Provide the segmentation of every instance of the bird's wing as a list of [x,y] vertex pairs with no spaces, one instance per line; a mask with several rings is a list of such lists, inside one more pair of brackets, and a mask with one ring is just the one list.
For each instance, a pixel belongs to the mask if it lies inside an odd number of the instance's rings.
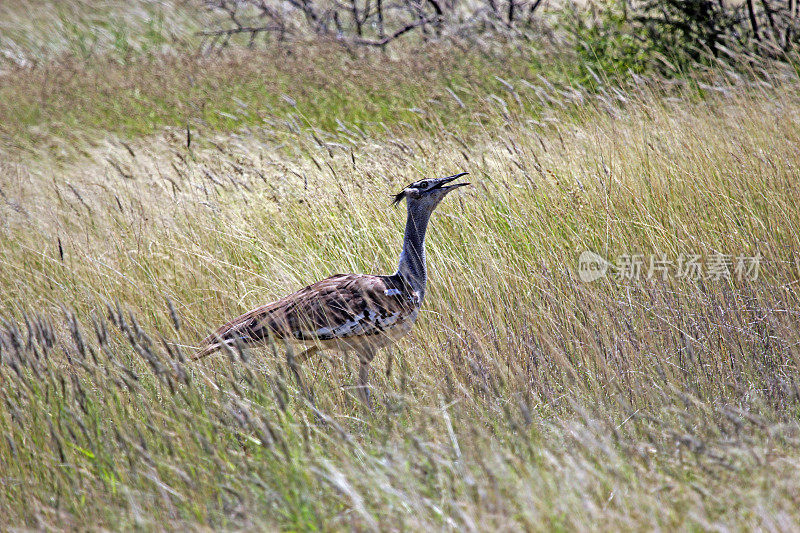
[[353,274],[339,274],[315,283],[278,301],[256,308],[222,326],[202,343],[204,348],[195,355],[195,360],[221,348],[221,342],[250,344],[270,339],[288,339],[301,341],[343,339],[358,336],[379,335],[403,319],[419,306],[419,296],[398,276],[380,276]]

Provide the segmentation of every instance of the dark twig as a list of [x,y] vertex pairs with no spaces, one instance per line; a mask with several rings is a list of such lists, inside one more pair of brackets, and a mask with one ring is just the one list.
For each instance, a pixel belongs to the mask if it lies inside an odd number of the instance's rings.
[[383,46],[417,28],[421,27],[432,22],[432,20],[428,18],[420,19],[401,28],[390,35],[378,40],[374,40],[361,38],[356,38],[352,40],[355,44],[370,46]]

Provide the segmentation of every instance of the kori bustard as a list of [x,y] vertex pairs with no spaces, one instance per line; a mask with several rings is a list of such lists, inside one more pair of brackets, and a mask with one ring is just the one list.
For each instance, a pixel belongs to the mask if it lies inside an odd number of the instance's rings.
[[369,406],[369,366],[379,349],[396,341],[409,332],[416,320],[425,295],[427,277],[425,255],[425,235],[431,215],[442,199],[450,192],[469,183],[451,183],[467,173],[463,172],[449,177],[420,180],[409,185],[394,197],[394,206],[407,199],[407,222],[397,272],[390,275],[338,274],[320,281],[281,299],[254,309],[222,326],[203,341],[201,349],[192,357],[197,360],[222,348],[223,344],[248,346],[272,341],[295,342],[309,346],[307,350],[295,358],[295,363],[301,363],[322,348],[357,352],[360,364],[357,390],[363,401]]

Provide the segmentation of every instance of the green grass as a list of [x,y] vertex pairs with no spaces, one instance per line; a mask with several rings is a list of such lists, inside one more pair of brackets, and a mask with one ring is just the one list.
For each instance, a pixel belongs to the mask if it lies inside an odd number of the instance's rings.
[[[453,85],[447,72],[466,70],[467,57],[437,58],[449,64],[448,68],[431,71],[436,58],[389,63],[377,56],[361,61],[344,58],[338,50],[328,50],[309,57],[296,57],[288,51],[269,58],[257,53],[237,53],[205,60],[188,59],[152,58],[120,65],[113,60],[56,66],[23,73],[0,86],[0,113],[6,145],[34,150],[43,137],[54,136],[72,141],[76,132],[91,133],[96,138],[105,132],[128,138],[154,134],[165,126],[184,128],[186,124],[208,131],[234,131],[241,127],[264,125],[264,121],[291,120],[302,126],[312,126],[328,132],[336,132],[343,123],[378,134],[404,123],[424,128],[432,125],[412,109],[422,109],[453,128],[463,127],[471,115],[446,90]],[[461,101],[474,108],[483,104],[475,94],[461,92]],[[503,90],[500,82],[490,78],[479,83],[496,91]],[[479,74],[470,74],[473,80],[492,71],[485,64]],[[32,86],[42,90],[29,91]]]
[[[263,126],[281,134],[287,121],[298,127],[318,128],[320,135],[385,137],[417,131],[429,135],[443,128],[462,137],[475,131],[475,124],[489,128],[501,127],[511,113],[542,119],[541,111],[553,104],[529,88],[544,85],[541,79],[579,95],[572,86],[582,75],[573,55],[554,54],[540,43],[524,49],[509,49],[495,55],[438,46],[409,46],[387,53],[362,49],[356,57],[344,53],[344,49],[331,44],[309,44],[276,46],[268,52],[233,49],[200,58],[197,42],[189,41],[166,53],[141,51],[141,45],[122,62],[113,52],[86,59],[70,54],[36,68],[19,70],[0,79],[0,147],[58,158],[65,162],[110,134],[129,140],[155,134],[167,127],[184,129],[187,125],[206,134]],[[612,84],[626,76],[614,72],[606,82]]]

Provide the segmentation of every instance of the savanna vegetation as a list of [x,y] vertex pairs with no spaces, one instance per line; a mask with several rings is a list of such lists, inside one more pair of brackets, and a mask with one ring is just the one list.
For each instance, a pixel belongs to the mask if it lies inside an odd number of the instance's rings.
[[[619,3],[537,7],[526,26],[505,16],[466,34],[422,25],[383,47],[357,43],[380,36],[345,25],[337,38],[296,28],[284,36],[243,32],[210,47],[209,34],[222,28],[218,3],[71,1],[4,2],[0,7],[0,512],[1,529],[562,530],[794,530],[800,522],[800,420],[798,298],[800,267],[800,93],[790,25],[774,11],[756,13],[757,39],[744,2],[744,28],[718,32],[717,50],[685,42],[685,55],[654,37],[670,27],[646,4],[638,20]],[[298,390],[284,346],[225,352],[193,364],[187,357],[210,329],[231,317],[336,272],[392,272],[399,252],[405,214],[389,201],[407,182],[464,170],[475,186],[450,195],[434,216],[428,242],[430,285],[423,312],[412,333],[374,362],[372,412],[355,398],[355,358],[326,352],[304,366],[314,403]],[[587,249],[609,259],[642,255],[641,275],[622,276],[616,267],[594,282],[581,281],[578,260]],[[706,267],[701,276],[678,276],[678,259],[695,254]],[[666,272],[650,270],[649,257],[671,260]],[[789,37],[769,38],[767,14]],[[759,270],[740,270],[741,257],[759,257]],[[723,257],[725,270],[712,275],[707,266]]]

